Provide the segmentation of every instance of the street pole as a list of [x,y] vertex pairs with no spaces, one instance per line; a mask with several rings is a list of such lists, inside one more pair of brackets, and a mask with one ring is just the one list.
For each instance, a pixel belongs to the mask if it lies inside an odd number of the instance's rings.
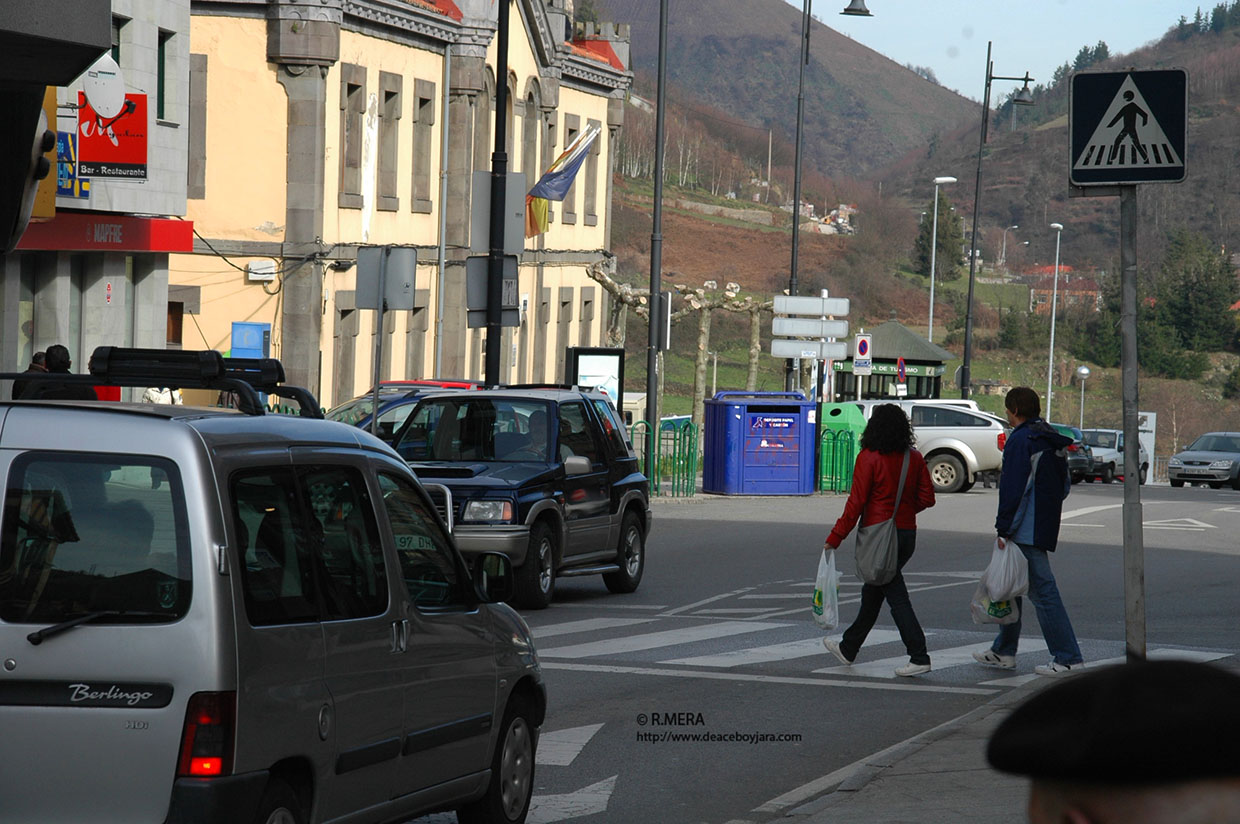
[[504,253],[505,197],[508,159],[506,151],[507,131],[509,11],[510,0],[498,0],[496,93],[495,98],[495,137],[491,168],[491,204],[489,233],[485,358],[485,382],[489,387],[500,384],[500,369]]
[[[1004,229],[1002,243],[1002,247],[999,262],[1000,267],[1006,267],[1006,236],[1008,231],[1019,228],[1019,225],[1013,225]],[[1011,109],[1015,112],[1015,106]]]
[[936,180],[932,224],[931,259],[928,328],[928,341],[933,342],[933,330],[936,264],[937,240],[937,224],[939,187]]
[[1137,272],[1136,249],[1138,206],[1135,185],[1120,185],[1120,196],[1122,403],[1124,438],[1124,493],[1123,514],[1126,657],[1130,663],[1146,659],[1146,621],[1144,575],[1143,518],[1140,492],[1138,405],[1137,316]]
[[648,337],[646,393],[646,472],[649,477],[657,470],[657,438],[659,426],[658,396],[659,376],[658,372],[659,328],[662,321],[661,294],[662,201],[663,195],[667,31],[668,0],[660,0],[657,69],[654,188],[650,262]]
[[1062,224],[1054,223],[1050,226],[1057,231],[1052,303],[1051,305],[1050,340],[1049,346],[1047,388],[1045,410],[1045,420],[1051,420],[1052,391],[1053,373],[1055,327],[1057,303],[1057,283],[1059,271],[1060,240],[1063,227]]
[[970,239],[969,272],[963,357],[960,373],[961,399],[968,399],[970,394],[973,328],[973,306],[978,240],[982,160],[988,129],[990,92],[992,80],[1024,81],[1024,86],[1012,100],[1014,105],[1033,105],[1033,100],[1029,85],[1033,80],[1027,71],[1023,78],[992,75],[993,65],[991,58],[992,42],[988,42],[986,62],[985,83],[975,185],[972,230]]
[[[801,173],[803,138],[804,108],[804,80],[805,68],[809,58],[809,43],[812,0],[804,0],[803,7],[801,46],[802,52],[799,64],[799,71],[795,141],[794,176],[794,192],[792,208],[792,228],[790,274],[788,294],[795,297],[798,293],[798,267],[801,184]],[[796,359],[787,359],[785,371],[785,391],[792,391],[794,387],[794,373],[797,363]]]
[[386,302],[386,272],[388,260],[391,250],[391,245],[385,246],[379,260],[378,295],[378,309],[376,315],[376,342],[373,367],[372,410],[370,429],[372,435],[378,436],[378,419],[379,415],[381,370]]

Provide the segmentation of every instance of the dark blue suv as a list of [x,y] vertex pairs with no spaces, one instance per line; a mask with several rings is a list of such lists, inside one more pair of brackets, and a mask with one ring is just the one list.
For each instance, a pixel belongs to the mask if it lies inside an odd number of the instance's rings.
[[450,493],[441,505],[462,554],[503,551],[517,568],[515,601],[523,607],[544,608],[551,602],[557,577],[600,574],[611,592],[626,593],[636,591],[644,571],[645,541],[651,525],[648,481],[641,471],[621,418],[607,396],[590,389],[566,388],[512,388],[424,395],[392,440],[393,446],[427,485],[442,484]]

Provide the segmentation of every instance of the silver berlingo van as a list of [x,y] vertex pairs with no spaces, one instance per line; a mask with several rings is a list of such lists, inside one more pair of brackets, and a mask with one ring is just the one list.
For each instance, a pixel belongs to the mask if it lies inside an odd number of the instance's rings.
[[[545,713],[545,694],[534,646],[525,622],[501,601],[512,593],[512,568],[503,554],[485,554],[467,568],[418,479],[388,446],[357,428],[326,421],[310,393],[287,390],[277,361],[227,363],[218,353],[99,349],[88,376],[56,376],[59,385],[181,386],[219,390],[241,410],[57,400],[0,402],[0,471],[7,480],[0,523],[0,739],[7,754],[0,769],[0,821],[36,824],[227,822],[396,822],[437,810],[457,810],[461,822],[523,822],[530,802],[538,732]],[[255,389],[300,397],[306,417],[265,414]]]

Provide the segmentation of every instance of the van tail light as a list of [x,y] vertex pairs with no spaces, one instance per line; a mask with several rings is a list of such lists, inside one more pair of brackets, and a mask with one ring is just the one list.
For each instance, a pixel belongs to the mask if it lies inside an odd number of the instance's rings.
[[1003,451],[1006,441],[1006,432],[1002,431],[997,434],[997,445],[999,450]]
[[178,761],[177,776],[182,777],[205,777],[231,775],[235,733],[236,692],[198,692],[190,697],[187,707],[184,728]]

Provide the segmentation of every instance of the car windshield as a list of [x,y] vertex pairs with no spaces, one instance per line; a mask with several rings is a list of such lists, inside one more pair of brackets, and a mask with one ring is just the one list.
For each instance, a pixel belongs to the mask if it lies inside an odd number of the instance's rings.
[[420,403],[399,435],[395,447],[402,457],[412,461],[548,461],[552,416],[547,402],[518,398],[481,398],[462,396],[429,399]]
[[1098,431],[1086,431],[1084,437],[1084,442],[1092,447],[1097,447],[1105,449],[1116,449],[1117,437],[1115,433]]
[[190,550],[183,490],[175,464],[163,458],[62,453],[28,453],[15,460],[6,486],[0,546],[0,618],[6,622],[54,624],[97,613],[93,623],[145,623],[174,621],[186,613],[191,595]]
[[[326,412],[325,417],[330,420],[341,422],[351,425],[355,425],[371,415],[374,399],[372,393],[352,399]],[[391,388],[380,388],[380,405],[388,401],[408,394],[412,391],[409,387]]]
[[1209,433],[1199,437],[1188,447],[1188,451],[1200,451],[1234,453],[1240,453],[1240,436],[1234,436],[1218,433]]

